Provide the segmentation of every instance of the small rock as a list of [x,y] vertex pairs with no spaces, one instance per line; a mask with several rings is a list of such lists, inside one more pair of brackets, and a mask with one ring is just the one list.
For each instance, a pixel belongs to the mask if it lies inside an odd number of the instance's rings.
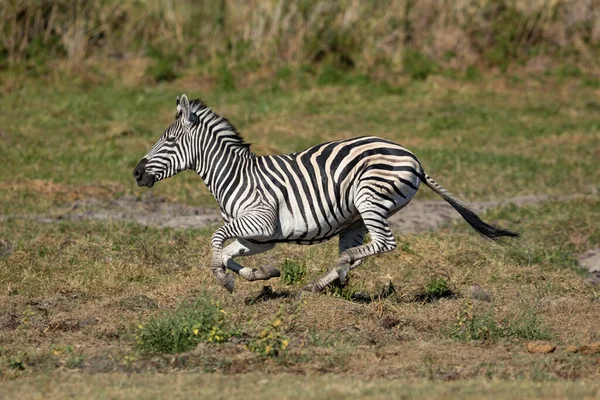
[[600,248],[595,248],[587,251],[579,256],[579,261],[581,265],[585,268],[591,273],[600,271]]
[[481,301],[490,302],[491,302],[492,298],[491,294],[481,287],[482,286],[476,285],[474,285],[470,287],[470,297],[473,299]]
[[556,345],[548,342],[537,341],[535,342],[531,342],[527,343],[527,348],[528,352],[532,353],[543,354],[547,354],[551,353],[555,351],[557,347]]
[[595,354],[599,354],[600,352],[600,342],[595,342],[590,344],[581,346],[579,349],[579,353],[588,355]]
[[571,353],[576,353],[580,350],[579,349],[577,346],[573,345],[570,345],[565,348],[565,350],[566,352]]

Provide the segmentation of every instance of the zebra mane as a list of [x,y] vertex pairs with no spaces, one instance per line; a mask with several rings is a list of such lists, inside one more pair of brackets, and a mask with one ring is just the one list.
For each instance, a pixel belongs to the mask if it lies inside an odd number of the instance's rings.
[[200,99],[190,99],[190,113],[195,115],[197,121],[199,121],[202,114],[202,119],[209,120],[217,119],[220,120],[221,124],[225,124],[228,129],[231,133],[229,137],[233,139],[234,147],[240,148],[249,152],[253,155],[250,151],[250,143],[247,143],[239,133],[233,124],[229,122],[226,118],[221,116],[216,113]]

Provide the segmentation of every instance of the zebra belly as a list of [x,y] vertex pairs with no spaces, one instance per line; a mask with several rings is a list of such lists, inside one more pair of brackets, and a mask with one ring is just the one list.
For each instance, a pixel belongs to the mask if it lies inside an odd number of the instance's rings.
[[343,216],[337,210],[333,213],[325,215],[318,215],[318,219],[311,215],[293,215],[287,208],[283,207],[279,211],[279,222],[276,235],[269,241],[286,242],[292,242],[302,244],[312,244],[326,241],[336,236],[348,226],[360,217],[354,208],[351,214]]

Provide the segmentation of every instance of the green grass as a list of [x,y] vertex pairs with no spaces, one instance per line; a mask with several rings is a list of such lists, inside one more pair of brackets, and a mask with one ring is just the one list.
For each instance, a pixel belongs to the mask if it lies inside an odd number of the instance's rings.
[[[61,87],[28,86],[0,98],[0,124],[7,150],[4,155],[3,194],[0,205],[5,212],[37,211],[68,203],[70,199],[92,195],[111,197],[126,193],[141,194],[143,190],[136,187],[130,172],[173,119],[176,96],[185,91],[191,97],[199,96],[238,127],[258,154],[289,153],[324,141],[367,134],[379,135],[401,143],[416,153],[429,173],[454,192],[478,198],[506,196],[544,192],[562,193],[566,186],[570,192],[589,192],[590,183],[600,180],[598,169],[594,167],[600,140],[596,111],[586,106],[594,97],[591,89],[582,89],[576,98],[566,98],[559,92],[528,91],[527,96],[520,96],[523,84],[516,84],[505,92],[495,92],[476,84],[465,84],[459,90],[447,81],[435,86],[427,82],[414,82],[404,86],[400,95],[379,84],[367,84],[351,81],[342,85],[279,91],[249,89],[209,92],[189,90],[175,85],[139,89],[114,86]],[[195,173],[186,172],[153,188],[152,192],[179,201],[216,206]]]
[[199,296],[194,302],[185,302],[181,304],[174,310],[165,311],[157,316],[138,324],[135,334],[136,343],[139,350],[150,353],[180,353],[193,349],[199,342],[211,342],[218,343],[227,340],[231,335],[225,319],[224,312],[217,303],[205,293]]
[[448,284],[447,280],[443,277],[437,277],[432,279],[425,285],[424,290],[424,294],[426,299],[430,301],[435,300],[442,298],[451,296],[452,292]]
[[283,282],[289,285],[297,284],[303,279],[306,274],[306,265],[290,259],[286,259],[281,266],[282,274],[281,278]]
[[555,338],[540,321],[537,312],[532,308],[528,308],[517,315],[511,315],[506,317],[499,322],[495,316],[493,308],[483,311],[476,312],[471,301],[465,303],[457,315],[455,324],[450,335],[453,339],[461,341],[496,341],[503,339],[550,340]]

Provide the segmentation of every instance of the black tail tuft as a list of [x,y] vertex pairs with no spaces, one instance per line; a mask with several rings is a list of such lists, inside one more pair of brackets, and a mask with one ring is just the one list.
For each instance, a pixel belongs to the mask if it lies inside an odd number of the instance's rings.
[[468,223],[472,227],[483,236],[493,240],[498,240],[502,237],[520,237],[518,233],[494,227],[484,222],[471,210],[454,197],[445,189],[437,183],[422,170],[421,180],[430,188],[438,194],[450,204]]
[[520,237],[518,233],[494,227],[481,220],[473,211],[452,199],[445,199],[455,208],[468,223],[472,227],[479,233],[484,236],[493,240],[497,240],[501,237]]

